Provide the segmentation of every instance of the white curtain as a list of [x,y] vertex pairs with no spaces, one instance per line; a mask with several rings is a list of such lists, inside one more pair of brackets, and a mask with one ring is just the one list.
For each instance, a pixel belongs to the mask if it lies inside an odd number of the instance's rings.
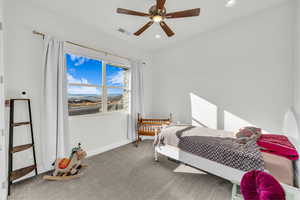
[[69,152],[68,118],[67,89],[67,79],[64,55],[64,42],[57,40],[50,36],[46,36],[44,42],[44,49],[43,88],[42,95],[43,93],[42,112],[42,133],[40,134],[42,139],[43,152],[42,153],[44,169],[49,171],[52,167],[52,164],[56,158],[67,156]]
[[144,114],[144,93],[143,78],[143,74],[144,64],[140,61],[132,61],[131,64],[131,78],[130,85],[131,89],[130,110],[128,118],[128,127],[127,136],[129,140],[134,141],[136,136],[136,122],[138,113]]

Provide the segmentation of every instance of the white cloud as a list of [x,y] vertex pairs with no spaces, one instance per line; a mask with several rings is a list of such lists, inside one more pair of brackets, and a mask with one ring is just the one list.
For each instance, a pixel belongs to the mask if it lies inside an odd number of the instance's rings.
[[89,83],[87,79],[82,78],[81,81],[82,84],[89,84]]
[[79,56],[72,54],[70,54],[70,57],[73,62],[74,62],[74,66],[78,66],[81,65],[90,60],[89,58]]
[[89,59],[82,57],[78,59],[74,65],[77,66],[79,66],[83,64],[87,61],[89,60]]
[[67,73],[67,79],[69,83],[79,83],[82,81],[80,80],[79,80],[73,77],[71,74]]
[[[99,95],[100,93],[100,89],[95,87],[77,86],[73,86],[73,85],[68,87],[68,93],[71,94],[95,94]],[[71,75],[72,74],[67,73],[67,78],[69,83],[84,84],[90,84],[87,79],[81,78],[83,79],[77,79]]]
[[113,85],[123,85],[124,83],[124,72],[122,71],[118,71],[117,74],[113,75],[108,77],[108,82]]
[[79,79],[77,79],[71,75],[72,74],[67,73],[67,79],[69,83],[84,84],[92,84],[90,83],[89,83],[87,79],[83,78]]
[[74,61],[78,58],[80,57],[73,54],[69,54],[72,61]]
[[71,94],[85,94],[96,95],[94,94],[100,95],[100,89],[98,88],[93,87],[77,86],[69,86],[68,89],[68,93]]

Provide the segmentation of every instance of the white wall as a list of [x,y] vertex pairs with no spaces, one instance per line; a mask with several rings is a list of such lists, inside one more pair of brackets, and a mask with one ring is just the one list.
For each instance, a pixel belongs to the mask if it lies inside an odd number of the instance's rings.
[[[33,117],[35,134],[37,149],[37,158],[40,170],[42,170],[41,165],[41,152],[38,150],[41,149],[39,139],[43,133],[40,126],[41,89],[42,73],[43,41],[41,37],[32,34],[32,30],[36,30],[54,35],[64,40],[68,40],[115,53],[121,55],[136,58],[143,59],[148,63],[148,59],[142,52],[123,41],[99,32],[93,28],[51,12],[32,5],[26,1],[10,0],[6,2],[5,16],[7,19],[7,31],[5,35],[5,62],[6,66],[5,71],[7,76],[6,81],[6,98],[16,97],[18,92],[23,89],[27,89],[32,100]],[[71,143],[75,145],[77,142],[81,142],[84,148],[91,153],[106,150],[110,147],[125,143],[126,137],[126,115],[119,113],[109,114],[82,118],[78,117],[73,117],[70,121],[71,136],[72,140]],[[29,137],[29,132],[19,127],[16,131],[16,143],[24,143]],[[28,153],[24,153],[16,157],[17,162],[16,167],[26,164],[24,161],[30,162]],[[25,119],[24,109],[20,108],[21,112],[16,116],[21,120]]]
[[[216,29],[172,46],[157,52],[153,61],[153,75],[156,79],[153,83],[153,115],[166,115],[170,112],[174,113],[175,120],[183,122],[192,122],[190,93],[196,95],[218,107],[219,128],[229,127],[227,123],[232,123],[232,115],[236,118],[238,122],[244,121],[271,131],[280,131],[282,127],[283,115],[293,103],[293,30],[294,26],[293,3],[289,2],[281,6],[268,9],[250,16],[239,19]],[[224,115],[223,110],[230,114],[229,120],[224,125],[223,121]],[[204,117],[216,111],[199,112]]]
[[151,54],[149,57],[149,64],[146,65],[144,69],[144,78],[143,76],[144,84],[144,102],[145,108],[144,112],[145,116],[149,116],[152,112],[153,94],[153,90],[155,90],[153,83],[154,82],[156,77],[154,76],[153,75],[152,63],[153,59]]
[[70,121],[71,143],[73,146],[78,144],[78,142],[82,143],[85,147],[88,155],[94,155],[114,148],[124,144],[128,143],[127,138],[127,115],[124,113],[109,113],[111,114],[96,115],[92,115],[83,117],[77,116],[71,117]]
[[294,94],[295,92],[294,106],[298,119],[299,125],[300,123],[300,55],[299,57],[300,53],[300,2],[299,0],[295,0],[295,20],[296,27],[295,25],[295,38],[294,36],[295,42],[295,52],[294,56],[295,60],[295,77],[294,75],[295,82],[294,89],[295,87]]
[[[0,200],[2,200],[6,199],[6,189],[2,183],[6,183],[7,176],[6,173],[6,163],[7,165],[6,159],[6,155],[5,146],[6,148],[5,138],[3,134],[4,126],[4,85],[0,83],[0,161],[1,159],[0,166]],[[0,27],[0,78],[4,75],[4,71],[3,52],[3,31]],[[4,26],[3,23],[4,23],[3,14],[3,9],[4,3],[3,5],[3,0],[0,0],[0,25]]]

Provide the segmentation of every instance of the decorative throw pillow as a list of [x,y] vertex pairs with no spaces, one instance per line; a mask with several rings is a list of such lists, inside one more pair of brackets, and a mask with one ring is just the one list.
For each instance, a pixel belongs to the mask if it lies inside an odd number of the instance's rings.
[[261,129],[256,127],[243,127],[245,128],[241,128],[237,134],[236,132],[236,138],[249,137],[253,136],[254,135],[260,135],[261,133]]
[[261,147],[261,151],[262,151],[274,154],[285,157],[291,160],[298,160],[299,158],[298,152],[297,151],[294,146],[289,140],[286,136],[282,135],[267,134],[263,134],[257,141],[257,145]]
[[281,185],[280,184],[274,177],[267,173],[258,170],[254,170],[254,171],[247,172],[243,177],[241,183],[241,193],[242,193],[245,200],[285,200],[285,193]]

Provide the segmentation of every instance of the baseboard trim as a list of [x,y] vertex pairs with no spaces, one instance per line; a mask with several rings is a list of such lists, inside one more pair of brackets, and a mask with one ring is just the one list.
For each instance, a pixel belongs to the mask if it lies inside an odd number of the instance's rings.
[[87,151],[87,157],[91,157],[105,152],[108,151],[112,150],[119,147],[123,146],[132,142],[133,141],[127,140],[123,140],[125,141],[122,141],[108,145],[104,146],[105,147],[98,148],[94,150]]

